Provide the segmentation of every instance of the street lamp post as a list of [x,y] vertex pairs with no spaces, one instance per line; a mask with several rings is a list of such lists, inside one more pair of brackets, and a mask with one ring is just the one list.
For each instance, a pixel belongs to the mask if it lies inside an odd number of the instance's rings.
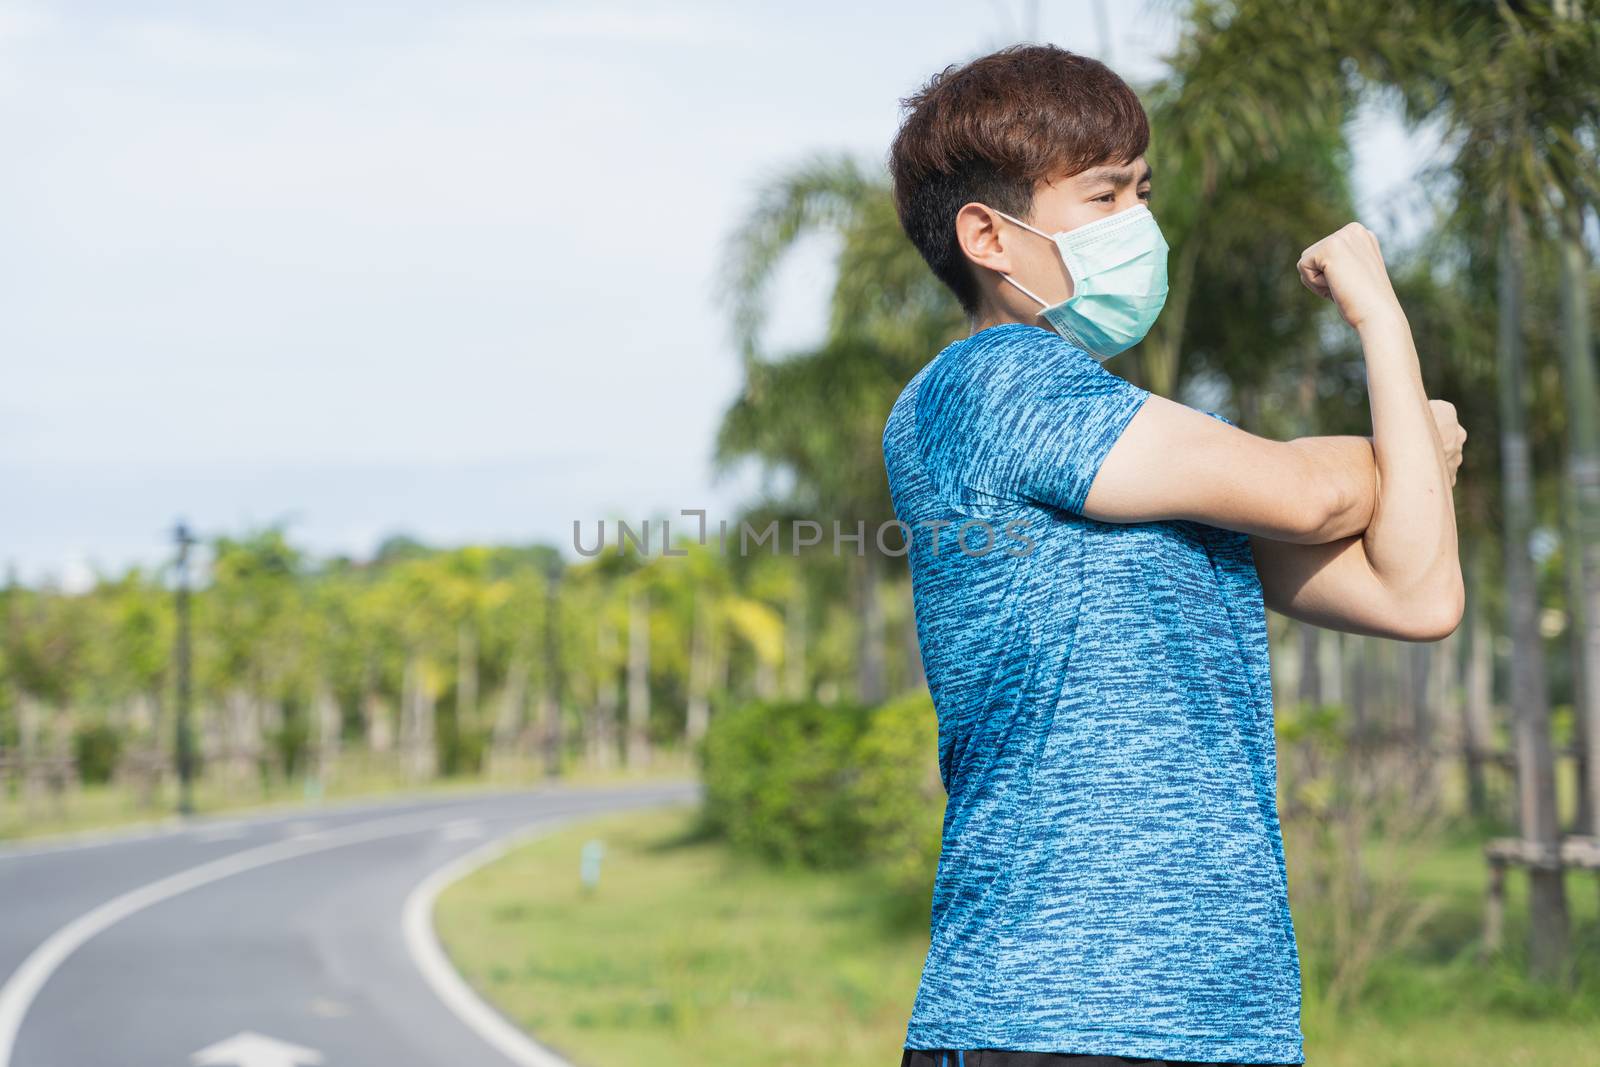
[[560,617],[560,585],[562,577],[562,560],[557,556],[551,560],[547,571],[545,637],[546,681],[549,691],[549,715],[543,740],[545,775],[552,778],[560,776],[563,738],[562,674],[561,670],[559,637]]
[[181,519],[174,530],[178,553],[177,560],[175,669],[176,677],[176,760],[179,783],[178,811],[188,816],[194,812],[193,798],[194,754],[190,717],[191,709],[191,664],[188,557],[190,547],[197,542]]

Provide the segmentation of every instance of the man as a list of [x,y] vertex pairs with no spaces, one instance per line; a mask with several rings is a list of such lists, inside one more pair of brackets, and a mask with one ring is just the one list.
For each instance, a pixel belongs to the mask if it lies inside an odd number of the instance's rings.
[[938,719],[938,761],[948,797],[932,907],[931,943],[907,1031],[903,1066],[999,1067],[1179,1062],[1301,1064],[1300,974],[1277,809],[1273,711],[1264,607],[1325,627],[1410,641],[1437,641],[1456,628],[1464,604],[1451,491],[1464,435],[1447,403],[1426,398],[1409,330],[1374,237],[1355,222],[1307,249],[1297,266],[1304,285],[1335,303],[1364,345],[1374,435],[1270,440],[1136,386],[1104,366],[1147,332],[1166,298],[1166,245],[1149,211],[1148,120],[1134,92],[1103,64],[1051,46],[1016,46],[942,72],[912,97],[889,156],[897,208],[907,235],[965,308],[972,332],[941,351],[904,389],[886,423],[883,446],[896,515],[908,527],[917,627]]

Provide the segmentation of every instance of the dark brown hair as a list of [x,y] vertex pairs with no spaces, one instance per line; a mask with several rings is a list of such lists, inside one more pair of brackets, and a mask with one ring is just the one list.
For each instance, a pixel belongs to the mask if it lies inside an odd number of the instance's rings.
[[1142,104],[1128,84],[1101,62],[1051,45],[1014,45],[936,74],[920,90],[900,102],[907,113],[889,151],[889,164],[897,213],[904,230],[939,279],[952,289],[968,316],[978,311],[979,287],[957,241],[954,223],[959,208],[974,200],[1024,219],[1030,214],[1037,182],[1069,176],[1101,164],[1128,164],[1147,150],[1150,126]]

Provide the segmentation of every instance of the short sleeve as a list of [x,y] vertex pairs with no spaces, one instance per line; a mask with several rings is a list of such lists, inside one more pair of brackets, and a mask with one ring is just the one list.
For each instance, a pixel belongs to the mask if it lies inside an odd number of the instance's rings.
[[989,431],[993,436],[991,476],[998,492],[1016,499],[1079,513],[1105,457],[1151,393],[1110,371],[1091,355],[1057,337],[1036,346],[1036,355],[999,381],[991,383]]

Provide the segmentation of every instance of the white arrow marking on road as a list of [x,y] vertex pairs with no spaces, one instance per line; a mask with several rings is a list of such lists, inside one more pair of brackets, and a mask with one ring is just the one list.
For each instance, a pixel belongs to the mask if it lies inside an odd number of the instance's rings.
[[302,1065],[320,1065],[325,1061],[319,1052],[249,1031],[244,1031],[193,1054],[190,1061],[198,1067],[213,1065],[217,1067],[298,1067]]

